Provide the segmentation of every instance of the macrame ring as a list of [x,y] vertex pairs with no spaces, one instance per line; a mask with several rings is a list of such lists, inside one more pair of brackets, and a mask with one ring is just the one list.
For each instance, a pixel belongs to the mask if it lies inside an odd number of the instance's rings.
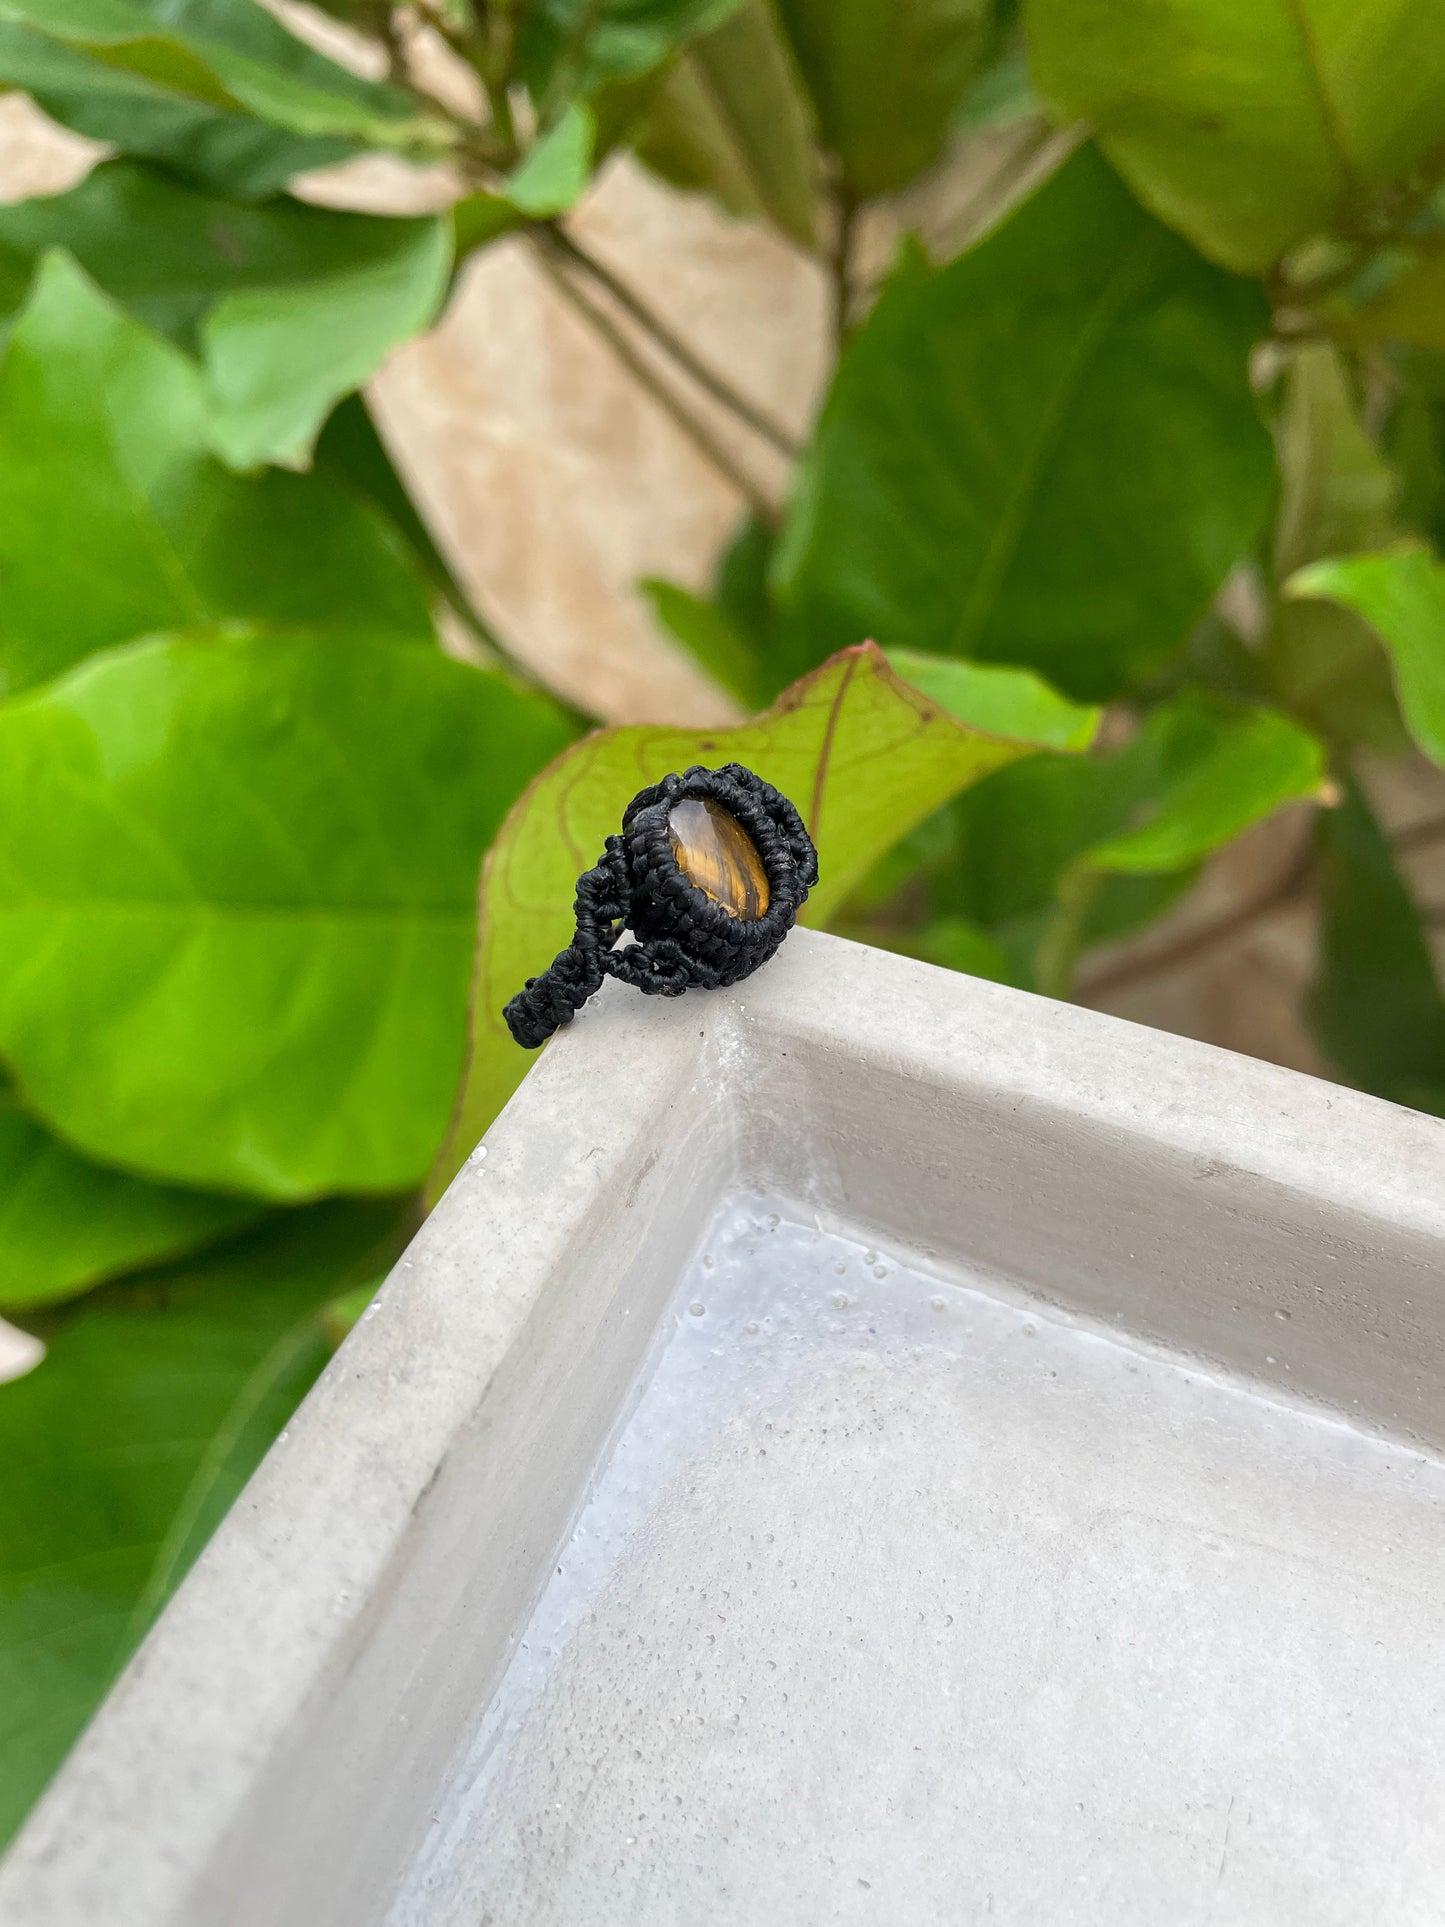
[[[676,996],[691,988],[718,988],[740,982],[775,954],[818,877],[817,853],[795,808],[781,793],[740,764],[712,770],[697,765],[638,792],[624,813],[621,835],[609,836],[599,864],[579,878],[575,906],[577,936],[548,969],[508,1003],[503,1014],[514,1039],[525,1048],[536,1048],[583,1005],[609,974],[646,994]],[[753,845],[769,887],[767,905],[756,918],[736,915],[698,886],[679,865],[668,829],[673,810],[688,798],[712,803],[734,818]],[[629,928],[637,942],[615,949],[623,928]]]

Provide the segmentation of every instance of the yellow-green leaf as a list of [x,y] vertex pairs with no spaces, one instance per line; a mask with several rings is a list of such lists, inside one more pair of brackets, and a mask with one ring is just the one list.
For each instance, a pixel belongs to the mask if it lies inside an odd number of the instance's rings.
[[1058,115],[1089,121],[1101,146],[1147,206],[1221,265],[1245,272],[1260,271],[1406,173],[1445,138],[1445,25],[1431,0],[1177,0],[1031,0],[1025,14],[1035,84]]
[[825,924],[887,847],[954,794],[1028,749],[965,727],[896,676],[879,650],[866,643],[838,654],[784,692],[772,709],[748,724],[714,732],[637,725],[597,732],[561,756],[531,784],[503,825],[485,863],[471,1028],[471,1054],[455,1125],[432,1182],[437,1191],[448,1181],[526,1071],[529,1057],[513,1043],[500,1017],[503,1003],[570,941],[576,877],[596,859],[636,790],[690,764],[744,763],[784,792],[800,809],[819,850],[821,878],[805,910],[808,923]]
[[1299,598],[1324,598],[1353,611],[1369,623],[1384,645],[1393,668],[1405,721],[1422,751],[1445,768],[1445,568],[1422,547],[1402,547],[1391,551],[1321,560],[1295,574],[1286,585],[1286,594]]
[[1063,751],[1084,751],[1093,743],[1103,714],[1099,707],[1072,702],[1031,670],[1008,666],[986,665],[904,649],[888,650],[889,662],[901,677],[972,728]]
[[1355,325],[1371,336],[1395,339],[1429,349],[1445,350],[1445,253],[1437,251],[1426,255],[1398,277],[1378,298],[1361,309],[1355,317]]
[[409,643],[292,635],[154,639],[96,655],[56,683],[0,705],[0,1045],[35,1111],[88,1154],[164,1181],[246,1191],[286,1201],[342,1190],[391,1191],[419,1181],[444,1135],[462,1062],[479,863],[516,795],[574,733],[565,714],[501,677]]
[[110,305],[67,258],[54,254],[43,264],[30,300],[15,325],[0,371],[0,686],[12,693],[54,676],[94,651],[155,631],[233,621],[326,626],[348,636],[433,636],[426,591],[400,540],[380,515],[326,476],[234,475],[211,455],[212,403],[202,372],[189,358]]
[[553,217],[571,207],[585,188],[591,171],[596,123],[590,108],[573,101],[509,178],[506,197],[522,215],[532,220]]
[[[1273,561],[1278,582],[1324,556],[1381,548],[1392,539],[1397,476],[1362,425],[1359,400],[1340,350],[1327,343],[1308,343],[1296,350],[1285,372],[1281,405],[1274,421],[1280,488]],[[1395,754],[1406,745],[1385,656],[1365,620],[1340,603],[1287,598],[1275,602],[1261,657],[1273,693],[1283,707],[1340,745],[1364,744]]]
[[694,42],[663,78],[651,102],[636,142],[641,159],[677,185],[708,190],[733,213],[766,217],[805,248],[815,247],[818,233],[817,163],[808,109],[794,61],[779,26],[773,0],[748,0],[724,25]]
[[815,106],[824,144],[838,157],[845,189],[860,200],[898,190],[940,158],[951,123],[978,69],[992,13],[991,0],[906,0],[906,4],[879,5],[878,0],[780,0],[779,9]]
[[1323,751],[1317,741],[1279,711],[1246,709],[1185,697],[1179,707],[1196,710],[1201,728],[1144,822],[1090,848],[1084,859],[1092,869],[1133,874],[1169,872],[1189,867],[1286,802],[1316,791],[1324,775]]
[[230,13],[241,17],[234,26],[221,9],[151,4],[145,0],[0,0],[0,22],[21,28],[79,54],[99,68],[111,68],[148,84],[160,96],[225,112],[243,111],[270,125],[304,137],[337,137],[378,147],[441,153],[454,139],[441,115],[421,113],[400,91],[361,79],[299,44],[274,20],[255,27],[248,17],[260,11],[253,0],[230,0]]

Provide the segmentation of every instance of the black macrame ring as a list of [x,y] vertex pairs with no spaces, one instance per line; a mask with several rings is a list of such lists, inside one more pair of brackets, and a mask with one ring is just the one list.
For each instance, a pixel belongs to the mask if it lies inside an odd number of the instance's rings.
[[[744,979],[776,953],[818,877],[817,853],[796,809],[781,793],[740,764],[714,770],[693,766],[637,793],[623,815],[622,833],[609,835],[600,863],[579,877],[575,901],[576,937],[543,974],[531,979],[502,1012],[516,1043],[531,1050],[568,1022],[609,975],[649,995],[679,996],[689,989],[725,987]],[[767,879],[770,898],[764,914],[752,920],[735,916],[696,886],[678,866],[668,835],[668,819],[677,802],[689,799],[712,800],[734,817],[753,841]],[[638,940],[622,949],[614,948],[624,927]]]

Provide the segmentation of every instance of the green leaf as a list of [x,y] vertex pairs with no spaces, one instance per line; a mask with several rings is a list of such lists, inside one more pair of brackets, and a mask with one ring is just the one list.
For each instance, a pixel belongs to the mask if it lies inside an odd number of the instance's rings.
[[1394,351],[1403,384],[1384,424],[1385,447],[1400,484],[1399,531],[1433,543],[1437,551],[1445,547],[1445,352],[1409,348]]
[[[775,547],[775,532],[752,515],[744,521],[718,563],[715,585],[715,602],[735,627],[765,654],[779,619],[769,587]],[[774,680],[771,695],[781,694],[782,682]]]
[[82,1302],[50,1337],[46,1356],[31,1373],[0,1389],[0,1778],[0,1843],[9,1837],[327,1359],[322,1310],[333,1294],[374,1273],[396,1246],[397,1206],[329,1204],[288,1216],[236,1249],[162,1281],[114,1287]]
[[932,900],[937,913],[964,917],[995,937],[1006,938],[1015,926],[1027,926],[1031,941],[1055,911],[1057,879],[1093,844],[1120,830],[1159,788],[1158,756],[1154,738],[1161,725],[1154,722],[1127,751],[1109,757],[1073,758],[1035,756],[987,779],[952,806],[952,842],[934,868]]
[[993,38],[1001,43],[1002,51],[971,85],[953,122],[953,132],[977,132],[1007,127],[1026,118],[1035,119],[1041,117],[1041,105],[1032,84],[1025,50],[1015,34],[1000,34],[997,22]]
[[181,99],[135,73],[117,69],[28,28],[0,19],[0,85],[27,90],[50,117],[93,139],[110,141],[126,152],[150,156],[220,190],[248,198],[268,194],[300,172],[343,160],[356,150],[353,142],[331,138],[311,139],[286,134],[244,113],[220,111],[195,101]]
[[476,249],[529,225],[530,218],[507,197],[487,192],[476,192],[455,203],[450,211],[453,228],[455,258],[459,262]]
[[1353,326],[1361,333],[1390,341],[1408,341],[1423,349],[1445,349],[1445,252],[1439,251],[1439,235],[1432,236],[1435,247],[1383,291],[1383,295],[1354,314]]
[[1267,269],[1295,244],[1334,225],[1374,193],[1403,177],[1439,143],[1445,127],[1445,36],[1432,9],[1397,0],[1346,6],[1323,0],[1029,0],[1025,16],[1036,84],[1059,115],[1088,120],[1104,150],[1147,206],[1222,265],[1245,272]]
[[777,699],[787,685],[790,662],[810,660],[807,640],[793,637],[791,617],[776,606],[768,585],[776,547],[775,532],[752,517],[745,521],[719,561],[711,598],[702,597],[652,577],[637,585],[648,598],[662,627],[749,710],[760,710]]
[[0,1313],[52,1304],[87,1290],[105,1278],[187,1253],[249,1223],[259,1215],[257,1205],[244,1199],[156,1185],[81,1157],[25,1111],[13,1095],[0,1093]]
[[985,732],[1064,751],[1084,751],[1091,746],[1103,717],[1100,708],[1069,702],[1040,677],[1025,669],[988,666],[902,649],[888,650],[888,660],[897,674],[961,721]]
[[443,1135],[461,1063],[478,865],[509,805],[528,780],[575,732],[557,707],[488,673],[408,643],[271,636],[149,641],[94,657],[59,682],[0,707],[0,1043],[34,1108],[84,1152],[151,1176],[293,1200],[334,1190],[381,1191],[415,1183]]
[[1086,906],[1080,934],[1080,951],[1119,940],[1133,934],[1165,915],[1185,896],[1199,878],[1201,865],[1192,865],[1165,873],[1104,873]]
[[1445,569],[1424,548],[1404,546],[1384,553],[1322,560],[1296,573],[1284,587],[1288,596],[1325,598],[1352,610],[1369,623],[1384,645],[1392,665],[1404,718],[1418,746],[1435,762],[1445,767]]
[[1281,490],[1274,548],[1275,573],[1281,580],[1309,562],[1341,551],[1382,546],[1394,533],[1392,514],[1397,488],[1396,476],[1360,422],[1359,409],[1341,353],[1328,343],[1310,343],[1296,349],[1289,365],[1276,431]]
[[637,789],[694,763],[743,762],[796,801],[818,846],[822,876],[805,912],[808,923],[825,924],[887,848],[948,797],[1024,752],[1022,746],[977,734],[949,718],[898,680],[878,650],[867,645],[844,652],[789,689],[768,713],[738,728],[704,732],[641,725],[605,730],[586,738],[551,766],[518,801],[488,855],[483,878],[480,935],[472,1005],[471,1055],[455,1125],[431,1183],[440,1191],[525,1073],[529,1059],[511,1040],[499,1014],[505,1001],[571,939],[577,870],[594,862]]
[[39,260],[53,249],[64,249],[117,306],[192,354],[199,355],[201,324],[222,298],[239,292],[271,292],[330,281],[388,257],[400,237],[409,237],[433,223],[389,220],[322,209],[280,195],[258,206],[187,185],[165,169],[123,158],[101,164],[69,192],[0,206],[0,312],[7,317],[23,304]]
[[1139,697],[1150,707],[1192,687],[1233,699],[1246,702],[1269,702],[1274,693],[1260,649],[1249,642],[1212,604],[1193,626],[1182,651],[1138,689]]
[[308,458],[317,432],[337,399],[369,379],[392,346],[430,324],[445,293],[450,267],[449,224],[435,218],[404,220],[335,212],[281,197],[256,207],[194,189],[145,164],[119,160],[100,167],[69,194],[0,207],[0,313],[8,313],[24,299],[34,262],[52,248],[64,248],[117,305],[204,360],[213,397],[214,439],[225,457],[240,467],[267,459],[297,464]]
[[566,211],[580,197],[590,178],[596,129],[595,117],[586,106],[573,101],[522,162],[508,182],[506,199],[528,219],[546,219]]
[[779,0],[779,9],[815,105],[823,142],[840,159],[845,190],[857,200],[897,191],[939,158],[951,123],[977,71],[987,43],[991,0],[909,0],[905,6],[882,6],[875,0]]
[[920,931],[916,953],[925,961],[990,981],[1017,984],[1018,980],[1013,964],[1002,948],[993,938],[961,918],[944,917],[930,920]]
[[228,621],[331,626],[348,635],[432,636],[426,593],[396,535],[375,512],[322,476],[235,476],[210,455],[211,416],[203,375],[186,357],[107,304],[69,260],[55,255],[41,269],[31,301],[17,322],[0,370],[0,687],[18,690],[53,676],[91,652],[148,632]]
[[0,0],[0,22],[31,32],[98,65],[143,81],[165,98],[227,112],[243,112],[290,134],[406,151],[440,153],[452,143],[444,121],[420,114],[401,91],[359,78],[299,42],[252,0]]
[[[1285,717],[1188,691],[1153,712],[1122,751],[1083,758],[1040,756],[998,771],[957,801],[950,810],[952,836],[929,862],[930,898],[935,914],[965,918],[999,942],[1026,983],[1034,980],[1041,948],[1052,943],[1063,968],[1056,993],[1066,990],[1067,967],[1081,947],[1117,938],[1168,908],[1193,876],[1200,860],[1288,801],[1317,790],[1324,762],[1318,744]],[[1180,878],[1178,885],[1152,883],[1155,877]]]
[[983,979],[1024,987],[1011,959],[992,937],[960,917],[933,917],[917,927],[887,921],[857,920],[845,913],[832,925],[837,935]]
[[1340,808],[1320,813],[1319,837],[1321,927],[1319,973],[1306,1003],[1313,1031],[1324,1054],[1345,1079],[1377,1095],[1438,1115],[1445,1115],[1445,1002],[1416,907],[1395,866],[1388,842],[1358,789],[1351,785]]
[[817,169],[808,108],[794,60],[780,27],[774,0],[747,0],[721,27],[693,42],[661,80],[634,143],[641,159],[675,185],[711,192],[732,213],[770,220],[805,249],[816,247],[819,223]]
[[692,38],[718,27],[734,12],[742,0],[537,0],[526,9],[521,38],[521,74],[535,95],[554,105],[593,94],[605,84],[635,80],[653,71]]
[[[657,601],[654,583],[641,585],[654,599],[654,609],[668,631],[744,702],[758,709],[777,699],[787,685],[790,662],[808,660],[807,643],[790,637],[790,619],[771,598],[770,579],[776,547],[775,532],[754,518],[746,519],[719,561],[710,603],[677,589]],[[715,609],[719,622],[714,624],[701,609]]]
[[344,398],[328,419],[316,446],[314,465],[316,472],[339,481],[347,491],[375,505],[404,541],[414,564],[480,640],[485,640],[499,656],[502,652],[456,579],[395,468],[362,394],[354,393]]
[[670,583],[650,577],[639,584],[661,626],[690,653],[700,666],[750,711],[765,707],[771,694],[767,667],[754,645],[718,605]]
[[1317,792],[1324,775],[1324,755],[1319,743],[1283,714],[1266,709],[1232,710],[1206,700],[1183,698],[1174,707],[1173,737],[1166,752],[1167,786],[1138,825],[1090,847],[1085,859],[1092,868],[1131,874],[1168,873],[1192,866],[1286,802]]
[[350,271],[321,281],[231,294],[219,300],[203,326],[203,354],[215,403],[212,435],[219,453],[233,466],[248,467],[268,460],[303,467],[332,405],[370,379],[392,348],[431,324],[447,291],[451,266],[451,236],[448,224],[435,220],[377,222],[367,238],[374,257],[357,260]]
[[1074,698],[1101,699],[1166,661],[1263,524],[1273,493],[1273,457],[1248,384],[1247,351],[1266,320],[1257,291],[1212,269],[1137,206],[1088,147],[976,248],[936,274],[912,263],[893,279],[846,353],[819,422],[775,561],[774,590],[794,626],[787,646],[806,657],[869,634],[887,646],[1029,665]]
[[[1274,573],[1279,582],[1315,559],[1344,551],[1381,547],[1392,539],[1397,477],[1361,424],[1357,397],[1341,354],[1329,344],[1317,343],[1297,349],[1285,372],[1282,402],[1275,425],[1281,492],[1274,547]],[[1285,599],[1275,605],[1262,656],[1276,700],[1340,746],[1363,741],[1386,753],[1398,753],[1406,744],[1385,658],[1369,626],[1348,609],[1327,602]]]
[[1369,336],[1406,342],[1428,349],[1445,350],[1445,254],[1437,251],[1427,254],[1399,276],[1380,296],[1359,310],[1354,317],[1354,325]]

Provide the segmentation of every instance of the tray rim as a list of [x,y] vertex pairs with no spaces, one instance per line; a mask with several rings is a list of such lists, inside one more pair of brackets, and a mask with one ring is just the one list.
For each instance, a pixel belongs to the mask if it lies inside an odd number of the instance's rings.
[[[662,1150],[688,1118],[711,1134],[718,1155],[703,1200],[718,1201],[748,1163],[737,1120],[763,1065],[791,1052],[810,1066],[808,1090],[821,1114],[833,1079],[855,1064],[1004,1109],[1029,1109],[1063,1128],[1133,1139],[1286,1188],[1300,1198],[1445,1245],[1445,1122],[1257,1060],[801,929],[762,973],[737,988],[663,1004],[611,987],[542,1055],[404,1256],[378,1298],[252,1480],[0,1862],[0,1914],[15,1927],[63,1927],[98,1918],[154,1927],[190,1919],[195,1884],[390,1578],[418,1508],[556,1279],[599,1225],[637,1209],[636,1235],[648,1236]],[[478,1256],[475,1232],[485,1222],[490,1248]]]

